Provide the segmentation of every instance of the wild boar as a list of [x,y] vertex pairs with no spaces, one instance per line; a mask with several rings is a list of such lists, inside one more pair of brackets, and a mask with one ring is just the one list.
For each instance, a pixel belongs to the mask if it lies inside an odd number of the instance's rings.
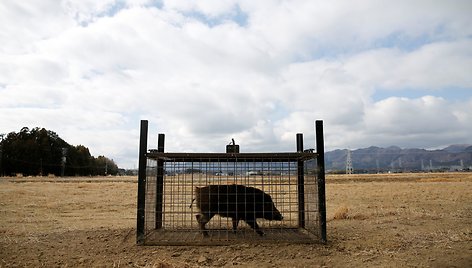
[[233,230],[235,233],[240,220],[243,220],[261,236],[265,234],[260,229],[255,219],[262,218],[269,220],[276,220],[281,221],[283,217],[274,204],[270,195],[257,188],[233,184],[231,185],[211,185],[203,187],[196,187],[195,192],[195,196],[196,204],[200,212],[196,217],[200,228],[204,236],[208,236],[208,232],[204,226],[216,215],[232,218],[232,224]]

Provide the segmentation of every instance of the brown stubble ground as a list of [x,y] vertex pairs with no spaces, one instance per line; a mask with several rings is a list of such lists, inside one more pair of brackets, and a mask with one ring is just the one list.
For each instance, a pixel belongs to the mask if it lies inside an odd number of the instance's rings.
[[76,178],[70,179],[42,178],[0,178],[0,267],[168,267],[225,266],[258,267],[354,267],[364,266],[383,267],[413,266],[418,267],[472,267],[472,173],[422,174],[343,175],[327,176],[328,244],[303,245],[289,244],[239,244],[231,246],[201,246],[197,247],[149,246],[143,247],[135,245],[136,204],[137,178]]

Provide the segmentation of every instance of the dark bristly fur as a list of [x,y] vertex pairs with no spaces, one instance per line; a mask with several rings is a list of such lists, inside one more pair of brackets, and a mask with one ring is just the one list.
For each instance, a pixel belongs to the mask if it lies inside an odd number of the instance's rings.
[[261,236],[265,234],[260,229],[256,221],[257,218],[263,218],[269,220],[282,220],[283,217],[274,204],[270,195],[254,187],[248,187],[241,185],[231,184],[233,185],[211,185],[203,187],[196,187],[195,192],[195,196],[196,204],[200,211],[196,218],[202,231],[203,235],[207,236],[208,232],[204,226],[210,221],[213,216],[217,215],[232,218],[233,231],[236,231],[239,221],[243,220]]

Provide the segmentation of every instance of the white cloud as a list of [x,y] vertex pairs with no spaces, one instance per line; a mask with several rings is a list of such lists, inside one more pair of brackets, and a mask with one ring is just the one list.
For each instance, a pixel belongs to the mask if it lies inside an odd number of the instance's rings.
[[251,1],[242,5],[244,11],[249,13],[250,28],[264,36],[273,52],[274,57],[293,56],[305,58],[332,56],[346,53],[350,54],[374,46],[390,45],[410,46],[418,42],[426,42],[433,40],[455,38],[468,38],[472,31],[469,27],[472,22],[469,15],[472,8],[472,3],[465,1],[446,2],[440,1],[377,1],[300,1],[295,4],[285,1]]
[[0,40],[2,45],[0,47],[0,53],[20,54],[34,51],[34,42],[38,40],[51,38],[59,34],[68,28],[74,26],[74,21],[64,13],[61,6],[54,0],[47,0],[35,3],[11,0],[0,1]]
[[348,60],[345,66],[345,68],[349,74],[357,78],[363,85],[368,86],[374,85],[378,87],[394,89],[397,88],[402,89],[406,87],[415,88],[424,88],[432,90],[445,87],[472,87],[472,80],[468,70],[472,69],[472,58],[464,55],[472,55],[472,40],[461,39],[453,42],[439,42],[426,45],[416,50],[409,52],[404,52],[397,49],[385,49],[373,50],[358,54]]
[[[149,119],[153,137],[159,132],[166,132],[166,149],[174,151],[224,151],[224,147],[234,137],[243,151],[295,150],[295,133],[305,132],[306,147],[314,147],[314,119],[325,119],[326,149],[386,145],[435,147],[452,143],[472,143],[469,126],[472,95],[460,100],[448,98],[447,90],[471,89],[472,83],[469,73],[472,67],[470,2],[458,0],[452,4],[439,1],[355,1],[229,1],[162,1],[49,1],[41,3],[20,3],[9,1],[0,3],[0,132],[18,131],[23,127],[45,127],[56,132],[71,143],[87,145],[95,155],[105,155],[116,160],[121,167],[134,167],[137,153],[139,119]],[[424,96],[400,96],[402,92],[418,89],[428,91]],[[372,97],[380,90],[388,96],[378,99]],[[150,146],[155,146],[156,138],[150,138]],[[239,21],[245,16],[246,24]]]
[[[370,130],[367,134],[371,136],[373,141],[380,140],[379,143],[388,144],[403,144],[406,146],[432,146],[433,144],[444,145],[465,141],[469,142],[468,136],[472,128],[464,123],[457,115],[458,110],[464,111],[463,108],[457,108],[455,103],[444,100],[446,99],[430,96],[425,96],[417,99],[393,98],[386,99],[374,104],[367,112],[365,129]],[[391,137],[390,141],[382,137]]]
[[373,130],[373,134],[382,134],[387,133],[401,135],[406,133],[411,134],[437,133],[444,129],[456,129],[458,125],[456,118],[452,113],[450,105],[444,99],[430,96],[425,96],[418,99],[396,98],[389,98],[375,103],[368,112],[366,119],[366,127]]

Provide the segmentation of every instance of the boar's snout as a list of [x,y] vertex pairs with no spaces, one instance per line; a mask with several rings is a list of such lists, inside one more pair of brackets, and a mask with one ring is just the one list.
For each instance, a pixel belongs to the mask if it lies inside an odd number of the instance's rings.
[[273,210],[272,210],[268,213],[266,213],[266,217],[264,217],[268,220],[275,220],[279,221],[283,220],[283,217],[281,213],[274,207]]
[[277,220],[279,221],[283,220],[283,217],[279,211],[275,211],[273,215],[273,220]]

